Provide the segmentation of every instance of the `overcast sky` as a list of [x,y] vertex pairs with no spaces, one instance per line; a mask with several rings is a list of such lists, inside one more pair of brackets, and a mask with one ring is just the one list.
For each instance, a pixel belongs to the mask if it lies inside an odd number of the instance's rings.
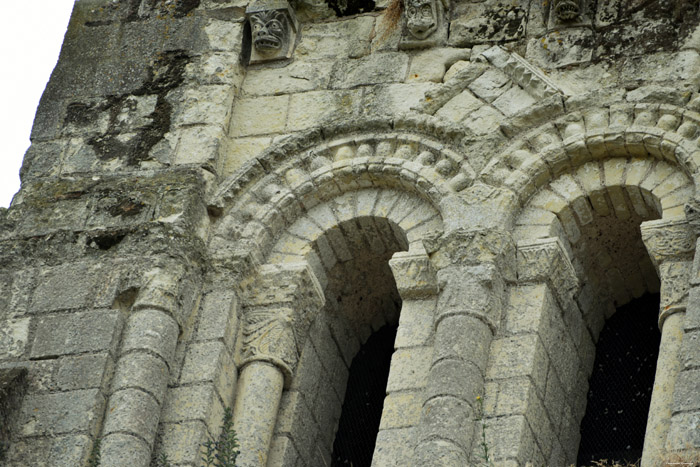
[[2,0],[3,10],[0,20],[0,89],[0,206],[8,207],[13,195],[19,190],[19,171],[23,156],[30,143],[29,137],[34,116],[39,100],[57,60],[73,5],[73,0]]

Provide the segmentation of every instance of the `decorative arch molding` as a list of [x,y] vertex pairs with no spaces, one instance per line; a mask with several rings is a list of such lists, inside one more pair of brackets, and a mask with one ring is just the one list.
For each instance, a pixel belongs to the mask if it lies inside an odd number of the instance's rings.
[[[342,196],[354,197],[345,193],[362,193],[361,197],[377,195],[382,190],[388,193],[404,193],[413,200],[410,204],[419,202],[434,213],[444,198],[465,190],[475,178],[476,172],[462,155],[462,133],[456,127],[443,125],[431,116],[384,122],[359,122],[351,126],[343,125],[290,138],[266,151],[224,182],[210,204],[210,210],[221,214],[211,236],[210,250],[218,263],[232,263],[241,271],[262,263],[286,230],[311,210]],[[408,222],[408,218],[397,218],[395,221]],[[393,214],[401,212],[397,206]],[[406,226],[407,231],[417,226]],[[376,129],[368,133],[367,128]],[[377,212],[380,218],[385,214]]]
[[609,107],[593,107],[569,113],[524,133],[489,163],[480,174],[479,178],[490,184],[506,187],[515,193],[521,205],[525,205],[528,199],[540,188],[565,173],[571,173],[587,163],[617,157],[632,159],[654,159],[674,166],[687,177],[692,178],[696,175],[700,161],[700,114],[672,105],[643,103],[635,104],[613,104]]

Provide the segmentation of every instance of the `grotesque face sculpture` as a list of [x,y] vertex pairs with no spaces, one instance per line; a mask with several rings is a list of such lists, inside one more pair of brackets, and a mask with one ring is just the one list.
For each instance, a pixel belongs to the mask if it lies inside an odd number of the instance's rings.
[[264,55],[273,54],[285,49],[288,39],[288,25],[287,20],[283,12],[276,10],[263,11],[250,15],[250,21],[253,44],[257,52]]
[[405,7],[406,27],[409,33],[416,39],[423,40],[429,37],[438,27],[438,14],[436,4],[436,0],[406,0]]
[[580,14],[580,9],[579,0],[555,0],[553,4],[554,12],[557,18],[561,21],[570,21],[577,18]]

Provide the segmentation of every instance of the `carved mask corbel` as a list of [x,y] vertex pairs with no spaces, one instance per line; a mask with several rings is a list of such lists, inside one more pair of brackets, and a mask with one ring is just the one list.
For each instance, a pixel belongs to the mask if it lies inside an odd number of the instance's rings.
[[246,10],[246,16],[251,30],[251,49],[250,64],[254,64],[283,59],[288,59],[292,57],[296,43],[299,26],[293,10],[286,0],[260,0],[249,5]]

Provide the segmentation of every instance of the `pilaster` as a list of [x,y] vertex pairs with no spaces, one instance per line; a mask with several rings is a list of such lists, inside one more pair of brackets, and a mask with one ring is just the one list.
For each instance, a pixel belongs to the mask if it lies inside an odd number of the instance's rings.
[[[677,382],[683,379],[680,356],[684,338],[683,328],[690,290],[690,282],[696,236],[686,220],[678,221],[659,220],[646,222],[641,225],[642,238],[661,281],[661,295],[659,317],[659,325],[662,334],[652,396],[647,424],[642,461],[643,467],[659,465],[669,450],[679,450],[673,437],[669,436],[674,422],[678,424],[684,417],[681,403],[676,401],[679,390],[683,391],[683,387],[677,388]],[[686,430],[688,425],[684,420],[683,426]]]
[[242,331],[242,346],[239,359],[241,370],[234,409],[234,427],[238,435],[241,451],[237,464],[244,467],[254,466],[265,467],[283,388],[289,385],[308,334],[309,327],[326,301],[321,287],[307,263],[289,264],[270,264],[262,266],[255,277],[244,287],[245,304]]

